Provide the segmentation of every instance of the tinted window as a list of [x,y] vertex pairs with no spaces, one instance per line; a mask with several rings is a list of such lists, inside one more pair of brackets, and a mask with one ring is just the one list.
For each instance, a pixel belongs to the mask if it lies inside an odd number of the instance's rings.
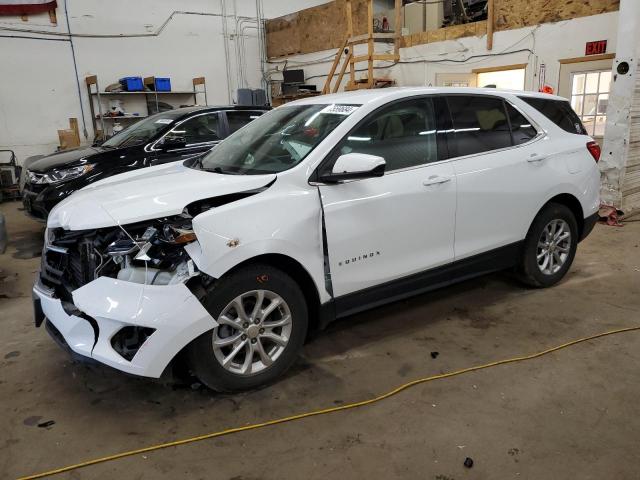
[[579,118],[570,105],[568,101],[530,97],[519,97],[524,101],[535,108],[539,111],[559,127],[570,133],[586,135],[587,133]]
[[512,145],[511,135],[503,101],[497,98],[481,96],[452,96],[447,98],[454,126],[453,149],[456,156],[463,156],[508,147]]
[[166,129],[185,113],[179,110],[171,112],[162,112],[139,121],[128,127],[102,144],[103,146],[108,147],[120,148],[143,144],[153,139]]
[[537,131],[523,115],[509,104],[505,103],[511,127],[513,141],[514,145],[519,145],[525,143],[533,138],[537,135]]
[[198,115],[185,121],[173,129],[166,135],[165,139],[178,138],[184,138],[187,145],[221,140],[221,136],[219,120],[219,114],[215,113],[204,114]]
[[353,153],[364,153],[383,157],[386,162],[386,172],[428,163],[438,160],[434,109],[431,99],[414,100],[399,102],[374,113],[343,140],[339,147],[340,154]]
[[263,112],[257,111],[227,111],[227,117],[229,126],[230,134],[233,133],[251,121],[259,117]]

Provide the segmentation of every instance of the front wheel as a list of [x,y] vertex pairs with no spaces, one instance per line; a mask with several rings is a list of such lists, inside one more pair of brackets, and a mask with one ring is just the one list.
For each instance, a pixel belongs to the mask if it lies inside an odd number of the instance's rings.
[[189,365],[199,379],[211,389],[222,392],[229,392],[255,388],[269,383],[279,377],[293,364],[303,345],[307,330],[308,318],[307,308],[302,291],[292,278],[278,269],[265,265],[254,265],[241,269],[222,279],[209,289],[203,301],[205,308],[216,320],[219,325],[194,340],[188,347]]
[[548,287],[558,283],[565,275],[569,269],[575,256],[578,240],[578,228],[576,219],[572,211],[566,205],[551,203],[542,209],[534,220],[526,237],[520,267],[521,277],[524,282],[531,286],[539,288]]

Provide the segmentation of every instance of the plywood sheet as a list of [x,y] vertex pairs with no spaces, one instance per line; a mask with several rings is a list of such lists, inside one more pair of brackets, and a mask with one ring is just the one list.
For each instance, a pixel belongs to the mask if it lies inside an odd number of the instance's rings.
[[[346,37],[347,26],[345,0],[336,1],[300,11],[290,15],[266,21],[267,53],[270,58],[284,56],[297,53],[307,53],[338,48]],[[615,11],[619,10],[620,0],[495,0],[495,30],[505,30]],[[405,47],[465,37],[486,35],[487,25],[484,21],[452,26],[402,37],[401,46]],[[367,33],[367,0],[352,0],[354,35]],[[373,15],[380,16],[377,10]]]
[[550,23],[580,17],[599,14],[619,10],[619,0],[495,0],[495,30],[505,30],[546,23]]
[[[279,57],[296,53],[307,53],[338,48],[345,40],[347,33],[346,0],[337,0],[332,2],[303,10],[286,16],[266,21],[267,54],[270,58]],[[367,32],[367,0],[352,0],[352,15],[354,35],[359,35]]]

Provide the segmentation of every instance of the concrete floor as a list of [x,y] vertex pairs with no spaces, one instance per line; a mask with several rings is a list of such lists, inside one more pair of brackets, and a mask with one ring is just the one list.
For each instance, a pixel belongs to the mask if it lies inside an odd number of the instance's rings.
[[[33,328],[29,290],[39,259],[23,259],[40,241],[41,227],[18,211],[18,203],[0,205],[7,218],[11,244],[0,260],[4,292],[16,298],[0,298],[0,362],[0,477],[12,478],[122,451],[371,397],[412,379],[537,351],[577,338],[606,330],[640,324],[640,223],[629,223],[623,228],[597,226],[591,237],[581,244],[572,271],[559,286],[546,290],[525,290],[505,274],[492,275],[381,308],[337,323],[307,345],[298,364],[281,382],[259,391],[229,396],[129,377],[108,368],[92,368],[72,363],[43,330]],[[595,340],[528,362],[503,366],[418,386],[373,406],[145,454],[60,475],[67,479],[257,479],[394,478],[451,480],[455,479],[638,478],[638,452],[640,432],[638,368],[640,364],[640,331]],[[467,455],[476,462],[471,470],[462,465]],[[50,419],[56,423],[48,427],[37,427]]]

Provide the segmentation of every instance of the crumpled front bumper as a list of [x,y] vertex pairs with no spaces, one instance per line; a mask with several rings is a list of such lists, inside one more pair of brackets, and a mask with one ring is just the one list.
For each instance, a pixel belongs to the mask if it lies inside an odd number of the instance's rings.
[[[158,378],[175,355],[191,341],[217,325],[215,321],[185,284],[165,285],[146,285],[118,280],[107,277],[100,277],[72,292],[73,303],[79,312],[70,311],[48,288],[37,282],[33,289],[34,297],[46,318],[56,329],[73,352],[134,375]],[[129,326],[151,328],[155,330],[144,342],[130,361],[121,356],[112,346],[111,340],[121,329]]]

